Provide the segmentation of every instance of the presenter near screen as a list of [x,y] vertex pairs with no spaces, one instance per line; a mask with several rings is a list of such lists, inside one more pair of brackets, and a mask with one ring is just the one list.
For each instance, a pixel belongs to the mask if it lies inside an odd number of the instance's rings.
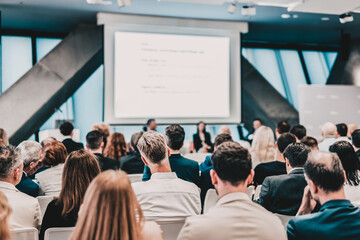
[[211,152],[209,153],[213,152],[213,145],[211,141],[211,137],[210,133],[206,131],[206,126],[205,122],[201,121],[197,124],[197,133],[193,135],[193,139],[195,151],[204,153]]

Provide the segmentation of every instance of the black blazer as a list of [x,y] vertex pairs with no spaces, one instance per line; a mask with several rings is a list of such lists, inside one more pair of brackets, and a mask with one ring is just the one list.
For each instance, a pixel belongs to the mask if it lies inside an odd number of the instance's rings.
[[67,150],[68,154],[69,154],[73,151],[79,150],[84,148],[83,144],[82,143],[78,143],[74,141],[70,138],[68,138],[62,141],[62,142],[65,146]]
[[128,174],[139,174],[143,173],[144,169],[144,164],[141,158],[141,156],[139,152],[133,152],[125,156],[121,157],[120,165],[120,169],[124,171]]
[[304,170],[301,168],[295,169],[288,174],[266,177],[262,185],[260,195],[256,202],[258,203],[271,212],[286,215],[296,215],[301,203],[303,195],[304,188],[306,187],[307,183],[304,176]]
[[[181,154],[172,154],[169,158],[170,165],[172,172],[175,172],[178,177],[179,178],[189,182],[191,182],[199,186],[199,166],[197,162],[183,157]],[[143,179],[141,180],[145,181],[149,180],[151,176],[151,172],[149,167],[145,166],[144,170]]]
[[95,155],[97,158],[99,162],[100,167],[102,172],[108,170],[112,169],[113,170],[118,170],[119,168],[119,164],[117,160],[115,159],[105,157],[101,154],[97,153],[95,153]]
[[261,185],[266,177],[271,176],[286,174],[287,174],[286,169],[286,165],[284,162],[276,161],[271,161],[273,162],[262,163],[256,166],[254,170],[255,171],[255,175],[253,180],[255,185]]
[[[195,147],[196,153],[201,147],[202,149],[202,142],[200,138],[199,133],[197,133],[193,135],[194,149]],[[209,133],[205,131],[204,133],[205,137],[205,143],[212,148],[210,151],[211,153],[213,150],[213,145],[211,141],[211,137]]]
[[37,197],[39,194],[39,185],[37,184],[23,172],[22,178],[18,185],[16,185],[16,188],[20,191],[33,197]]

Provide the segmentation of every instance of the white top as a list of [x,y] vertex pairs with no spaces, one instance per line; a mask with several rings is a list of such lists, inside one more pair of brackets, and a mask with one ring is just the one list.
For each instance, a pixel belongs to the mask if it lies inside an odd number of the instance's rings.
[[142,237],[139,239],[148,240],[162,240],[163,238],[163,232],[160,226],[155,222],[151,222],[145,221],[144,226],[143,224]]
[[61,189],[62,180],[62,176],[64,165],[65,164],[59,164],[59,165],[52,167],[41,172],[35,175],[35,177],[39,182],[41,195],[59,196]]
[[149,181],[143,182],[133,183],[132,186],[143,211],[144,215],[147,220],[158,221],[163,221],[180,220],[190,216],[200,214],[201,210],[200,193],[199,189],[195,184],[179,179],[174,172],[168,172],[164,173],[154,173]]
[[32,197],[17,190],[13,184],[6,182],[0,181],[0,191],[4,193],[7,198],[9,204],[12,209],[12,214],[11,212],[9,223],[11,229],[19,228],[23,228],[34,227],[40,229],[42,217],[41,213],[39,203],[37,199]]
[[342,137],[337,138],[337,141],[346,141],[352,144],[351,140],[347,137],[344,136]]
[[360,185],[356,186],[352,186],[346,183],[344,186],[344,188],[346,199],[350,200],[353,203],[360,205]]
[[336,138],[327,138],[325,139],[320,143],[318,145],[320,151],[329,152],[329,147],[334,143],[338,141],[340,141]]

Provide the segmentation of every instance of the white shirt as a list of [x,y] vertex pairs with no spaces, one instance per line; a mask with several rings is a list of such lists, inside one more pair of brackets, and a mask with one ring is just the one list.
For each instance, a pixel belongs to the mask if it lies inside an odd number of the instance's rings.
[[41,221],[42,217],[38,200],[28,195],[23,193],[16,189],[14,185],[8,182],[0,181],[0,191],[4,193],[12,210],[9,223],[11,229],[19,228],[23,228],[34,227],[39,229],[41,225]]
[[40,191],[42,195],[58,196],[60,194],[62,181],[62,176],[64,165],[65,164],[59,164],[59,165],[52,167],[41,172],[35,175],[35,178],[39,181],[40,187]]
[[190,216],[200,214],[201,210],[200,193],[199,189],[195,184],[179,179],[174,172],[168,172],[164,173],[154,173],[149,181],[145,182],[132,183],[133,189],[145,216],[146,220],[157,221],[163,221],[180,220]]
[[320,143],[318,145],[320,151],[329,152],[329,147],[334,143],[338,141],[340,141],[336,138],[327,138],[325,139]]
[[344,188],[346,199],[350,200],[351,202],[357,204],[355,205],[360,205],[360,185],[356,186],[352,186],[346,183],[344,186]]
[[350,143],[351,144],[352,144],[351,140],[347,137],[346,136],[342,136],[342,137],[337,138],[337,141],[346,141]]

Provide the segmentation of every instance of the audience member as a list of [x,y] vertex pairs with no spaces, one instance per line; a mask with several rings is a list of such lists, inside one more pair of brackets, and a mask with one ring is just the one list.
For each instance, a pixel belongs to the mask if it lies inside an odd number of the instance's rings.
[[63,170],[65,161],[68,155],[65,147],[60,141],[54,141],[44,146],[43,151],[42,161],[44,165],[50,166],[51,167],[41,172],[36,174],[35,177],[39,182],[40,186],[40,195],[47,195],[58,196],[61,190],[62,178]]
[[5,146],[9,145],[9,143],[6,131],[2,128],[0,128],[0,140],[2,140],[2,142]]
[[103,153],[104,143],[104,135],[100,132],[95,130],[90,132],[86,135],[86,148],[97,157],[102,172],[111,169],[116,170],[119,168],[119,164],[117,160],[115,159],[105,157],[102,153]]
[[62,177],[62,188],[59,197],[49,203],[44,214],[39,238],[40,240],[44,239],[44,233],[48,228],[59,227],[74,227],[78,216],[78,212],[83,201],[86,190],[90,183],[100,172],[100,168],[97,160],[95,156],[87,151],[82,149],[77,151],[73,151],[68,157],[64,166],[64,169]]
[[348,131],[347,136],[349,138],[351,138],[351,136],[354,130],[355,131],[357,129],[358,129],[357,125],[353,123],[349,123],[351,124],[347,124]]
[[65,137],[63,141],[62,142],[65,146],[67,150],[68,154],[69,154],[73,151],[79,150],[80,149],[84,149],[84,147],[82,143],[75,142],[72,138],[73,136],[73,132],[74,128],[73,124],[69,122],[65,122],[60,126],[60,130],[61,134]]
[[275,130],[275,134],[277,139],[279,138],[281,134],[285,133],[290,132],[290,128],[291,128],[290,124],[286,121],[280,121],[279,123],[278,121],[277,128]]
[[290,133],[294,134],[297,139],[297,142],[299,142],[305,137],[307,132],[305,127],[303,125],[297,124],[299,125],[295,125],[291,128]]
[[131,138],[130,145],[132,151],[127,155],[122,157],[121,158],[120,165],[120,169],[124,171],[128,174],[139,174],[143,173],[145,165],[141,159],[141,156],[137,147],[138,142],[144,132],[140,131],[141,132],[134,133]]
[[[170,150],[170,154],[169,159],[170,165],[172,172],[175,172],[178,178],[191,182],[199,186],[199,167],[198,162],[185,158],[180,154],[180,150],[183,145],[185,137],[185,131],[181,126],[177,124],[169,125],[165,130],[165,135],[166,143]],[[151,172],[149,167],[145,165],[143,177],[143,181],[148,181],[151,176]]]
[[345,193],[347,199],[354,203],[360,203],[360,162],[352,146],[349,142],[345,141],[339,141],[334,143],[334,144],[330,146],[329,151],[337,154],[341,162],[346,174],[346,182],[344,187]]
[[150,181],[133,183],[132,186],[146,218],[149,220],[160,220],[164,221],[169,220],[183,219],[189,216],[199,214],[200,212],[200,197],[199,190],[196,185],[178,178],[175,173],[171,171],[169,160],[170,150],[167,146],[164,138],[160,133],[153,131],[148,131],[141,137],[138,143],[138,147],[145,165],[149,167],[152,174]]
[[304,189],[307,184],[305,179],[303,166],[307,160],[310,149],[302,143],[296,143],[288,145],[284,152],[284,157],[286,161],[286,166],[287,174],[267,177],[262,184],[260,195],[256,202],[264,207],[271,212],[286,215],[295,215],[300,207]]
[[208,152],[212,152],[213,148],[213,145],[212,145],[210,133],[209,134],[206,130],[206,126],[205,122],[201,121],[197,124],[197,133],[193,135],[193,139],[195,151],[198,152],[204,152],[204,153]]
[[360,129],[356,129],[358,130],[354,130],[351,136],[352,140],[352,144],[354,148],[354,150],[355,150],[359,160],[360,160]]
[[336,124],[337,132],[337,141],[346,141],[351,142],[349,138],[347,137],[348,129],[346,124],[344,123],[338,123],[340,124]]
[[125,138],[123,134],[118,132],[115,132],[111,134],[108,140],[108,143],[104,150],[104,156],[109,158],[116,159],[120,164],[121,157],[127,155],[127,144]]
[[[217,134],[221,134],[223,133],[231,135],[231,133],[230,128],[226,125],[222,125],[219,130],[219,133]],[[250,141],[240,140],[238,141],[237,141],[241,146],[249,150],[251,147],[250,143],[248,142]],[[215,149],[214,150],[215,152]]]
[[110,170],[100,174],[94,179],[86,192],[75,229],[70,238],[72,240],[113,240],[130,240],[138,239],[159,240],[163,239],[160,226],[153,222],[145,222],[142,210],[131,187],[130,182],[124,171],[116,171]]
[[156,128],[157,128],[157,124],[155,119],[148,119],[148,120],[145,127],[143,128],[144,132],[149,131],[157,131]]
[[263,123],[261,119],[257,118],[253,120],[253,128],[252,132],[249,133],[247,137],[248,140],[251,141],[255,138],[254,137],[256,130],[260,128],[262,125],[263,127]]
[[252,158],[252,162],[253,166],[251,167],[255,168],[258,164],[266,162],[274,161],[275,157],[275,143],[274,134],[270,127],[265,126],[261,126],[261,127],[257,129],[254,135],[251,148],[250,151]]
[[107,144],[107,140],[110,135],[110,128],[108,124],[102,123],[97,123],[99,124],[95,124],[92,126],[92,130],[94,131],[98,131],[102,134],[103,138],[104,145],[103,149],[105,148]]
[[[299,210],[298,215],[290,220],[287,228],[288,240],[307,240],[318,239],[335,240],[356,239],[360,239],[360,209],[352,205],[346,198],[344,192],[345,174],[341,162],[335,153],[316,152],[311,154],[304,167],[306,177],[308,185],[305,189],[301,206]],[[321,208],[319,212],[310,214],[314,208],[317,202],[321,203]]]
[[0,148],[0,191],[5,195],[12,210],[10,217],[10,228],[27,228],[32,227],[39,228],[41,223],[41,213],[39,203],[37,199],[32,197],[17,190],[15,186],[20,182],[22,176],[23,168],[23,162],[21,158],[20,154],[17,149],[12,146],[8,146]]
[[47,137],[49,138],[45,138],[45,139],[41,141],[41,146],[43,147],[49,143],[54,142],[52,141],[57,141],[57,139],[53,137]]
[[286,239],[286,235],[283,227],[279,219],[275,216],[250,200],[246,193],[247,186],[251,183],[254,173],[252,167],[250,155],[246,149],[242,147],[237,143],[231,142],[227,142],[220,145],[214,153],[212,157],[214,169],[211,172],[211,178],[219,196],[219,199],[215,206],[210,209],[208,213],[199,216],[189,217],[186,222],[178,237],[179,240],[202,239],[212,240],[225,239],[229,240],[236,239],[260,239],[258,240]]
[[261,185],[266,177],[270,176],[286,174],[286,167],[285,160],[283,154],[283,153],[287,146],[291,144],[296,142],[296,137],[292,134],[288,132],[280,135],[275,145],[276,151],[275,157],[275,161],[273,161],[266,163],[262,163],[256,166],[254,170],[255,171],[254,182],[255,185]]
[[312,150],[310,151],[318,151],[319,149],[318,145],[318,141],[314,138],[309,136],[305,136],[301,141],[301,143],[302,143],[307,146]]
[[42,148],[38,142],[32,141],[24,141],[18,145],[18,149],[24,164],[22,177],[20,183],[16,187],[18,190],[31,196],[36,197],[39,195],[39,185],[30,178],[28,176],[33,174],[42,166],[42,162],[40,160]]
[[0,191],[0,239],[3,240],[11,240],[11,236],[9,226],[9,219],[12,211],[7,199],[5,195]]
[[328,152],[329,150],[330,145],[331,145],[337,141],[337,130],[336,126],[332,123],[330,122],[326,122],[322,127],[322,132],[321,132],[323,139],[323,141],[318,144],[319,150],[322,151]]

